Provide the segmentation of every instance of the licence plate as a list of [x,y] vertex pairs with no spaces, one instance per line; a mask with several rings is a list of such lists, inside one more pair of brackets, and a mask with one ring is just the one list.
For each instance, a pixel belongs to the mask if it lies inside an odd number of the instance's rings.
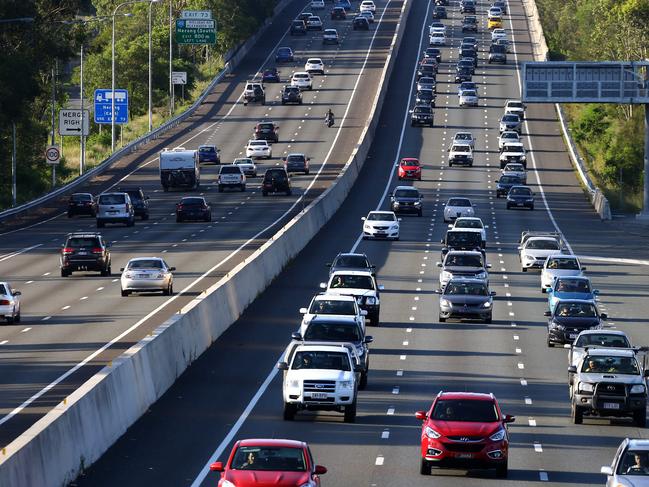
[[327,394],[325,393],[321,393],[315,392],[311,394],[311,397],[314,399],[325,399],[327,398]]
[[524,206],[524,203],[517,203],[517,206]]
[[610,403],[607,402],[603,403],[603,408],[606,409],[620,409],[620,404],[616,403]]
[[88,252],[83,251],[79,251],[77,255],[88,255]]
[[474,454],[470,453],[458,453],[457,455],[456,453],[456,458],[461,459],[470,459],[474,457]]
[[147,274],[137,274],[136,277],[138,278],[145,279],[149,277]]
[[119,212],[117,211],[108,211],[108,214],[116,214]]
[[573,333],[571,333],[568,335],[569,339],[573,340],[576,339],[577,334]]

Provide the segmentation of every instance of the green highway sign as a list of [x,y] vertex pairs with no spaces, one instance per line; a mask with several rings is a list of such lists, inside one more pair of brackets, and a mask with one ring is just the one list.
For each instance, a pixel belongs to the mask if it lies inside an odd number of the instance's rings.
[[176,42],[179,44],[216,44],[216,24],[215,20],[195,19],[176,19]]

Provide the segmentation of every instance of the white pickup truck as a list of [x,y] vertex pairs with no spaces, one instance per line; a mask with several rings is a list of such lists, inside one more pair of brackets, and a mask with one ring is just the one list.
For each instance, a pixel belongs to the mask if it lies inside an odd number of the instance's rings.
[[284,372],[283,383],[283,416],[285,420],[293,420],[299,410],[323,410],[344,412],[344,422],[354,422],[356,417],[357,403],[357,394],[361,366],[356,351],[355,345],[351,343],[311,342],[291,341],[277,367]]
[[222,192],[226,188],[238,188],[242,192],[246,190],[246,178],[241,166],[235,164],[221,165],[218,177],[218,192]]

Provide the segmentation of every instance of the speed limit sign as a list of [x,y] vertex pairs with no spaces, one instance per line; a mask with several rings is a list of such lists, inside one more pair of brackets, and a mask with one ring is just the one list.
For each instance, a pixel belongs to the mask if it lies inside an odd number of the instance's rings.
[[45,154],[47,164],[54,165],[59,164],[61,155],[59,147],[55,145],[52,145],[47,147]]

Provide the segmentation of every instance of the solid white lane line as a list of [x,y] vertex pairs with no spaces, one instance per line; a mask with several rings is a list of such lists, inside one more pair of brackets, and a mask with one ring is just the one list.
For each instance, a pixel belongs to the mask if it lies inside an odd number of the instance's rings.
[[44,244],[39,244],[24,248],[9,254],[6,254],[2,256],[0,256],[0,262],[1,262],[5,261],[34,249],[42,246]]
[[52,318],[51,314],[50,316],[47,316],[43,318],[42,317],[42,321],[46,321],[51,319]]

